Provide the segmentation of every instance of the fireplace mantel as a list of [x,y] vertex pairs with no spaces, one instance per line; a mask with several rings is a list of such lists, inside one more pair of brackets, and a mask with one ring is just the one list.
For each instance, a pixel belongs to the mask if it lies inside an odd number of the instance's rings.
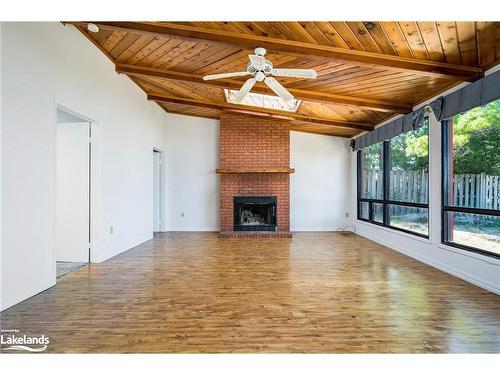
[[255,173],[253,174],[262,173],[283,173],[288,174],[296,172],[294,168],[284,167],[258,167],[254,168],[242,167],[227,167],[223,168],[217,168],[215,173],[226,174],[250,174]]

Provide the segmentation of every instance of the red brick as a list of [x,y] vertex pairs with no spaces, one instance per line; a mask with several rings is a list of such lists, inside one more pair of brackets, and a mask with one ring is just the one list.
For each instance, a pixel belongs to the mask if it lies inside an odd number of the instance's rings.
[[[290,183],[289,174],[221,174],[220,178],[221,226],[221,237],[226,238],[256,237],[265,238],[281,236],[292,237],[289,231],[290,213],[289,203]],[[220,167],[289,167],[290,159],[290,150],[289,127],[285,122],[273,120],[261,119],[255,117],[223,113],[220,120]],[[258,196],[261,195],[277,196],[277,232],[250,232],[243,234],[239,232],[233,232],[233,196]]]

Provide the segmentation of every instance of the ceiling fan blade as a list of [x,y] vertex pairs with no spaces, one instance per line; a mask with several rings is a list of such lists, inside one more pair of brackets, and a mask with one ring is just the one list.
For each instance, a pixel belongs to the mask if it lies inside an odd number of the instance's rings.
[[273,69],[271,73],[275,76],[289,77],[298,78],[316,78],[317,74],[315,70],[311,69]]
[[249,58],[252,65],[257,68],[262,67],[263,67],[265,63],[265,59],[263,56],[255,55],[249,55]]
[[289,101],[294,99],[293,95],[273,77],[266,77],[264,80],[265,84],[273,91],[282,99],[286,101]]
[[250,73],[246,72],[241,72],[225,73],[209,75],[204,76],[203,79],[204,80],[213,80],[225,78],[236,77],[249,75]]
[[249,78],[241,88],[233,99],[233,103],[241,103],[244,98],[253,87],[257,81],[256,80],[255,78]]

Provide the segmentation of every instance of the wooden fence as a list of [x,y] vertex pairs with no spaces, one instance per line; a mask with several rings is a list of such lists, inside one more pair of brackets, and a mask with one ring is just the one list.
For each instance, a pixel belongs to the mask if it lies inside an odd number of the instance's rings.
[[481,208],[499,210],[500,208],[500,176],[487,175],[483,173],[481,174],[472,174],[454,175],[453,192],[453,204],[457,206]]
[[[453,192],[454,205],[459,206],[500,210],[500,176],[493,176],[484,174],[466,174],[454,175]],[[428,172],[421,170],[417,171],[391,171],[390,182],[391,189],[389,199],[392,200],[424,203],[428,203]],[[363,196],[373,198],[383,198],[383,189],[382,172],[375,170],[365,170],[365,181],[363,188],[364,192]],[[395,214],[403,214],[407,212],[415,212],[415,209],[406,209],[405,207],[395,208]]]

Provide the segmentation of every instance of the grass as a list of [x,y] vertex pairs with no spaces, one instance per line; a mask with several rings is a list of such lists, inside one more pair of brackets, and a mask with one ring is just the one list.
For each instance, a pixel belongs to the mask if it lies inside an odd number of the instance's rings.
[[[481,222],[469,220],[459,220],[455,219],[453,229],[453,237],[451,241],[468,246],[500,254],[500,224],[497,219],[490,220],[482,218]],[[397,227],[424,234],[427,234],[427,217],[424,215],[403,215],[401,216],[395,216],[391,217],[391,225]]]

